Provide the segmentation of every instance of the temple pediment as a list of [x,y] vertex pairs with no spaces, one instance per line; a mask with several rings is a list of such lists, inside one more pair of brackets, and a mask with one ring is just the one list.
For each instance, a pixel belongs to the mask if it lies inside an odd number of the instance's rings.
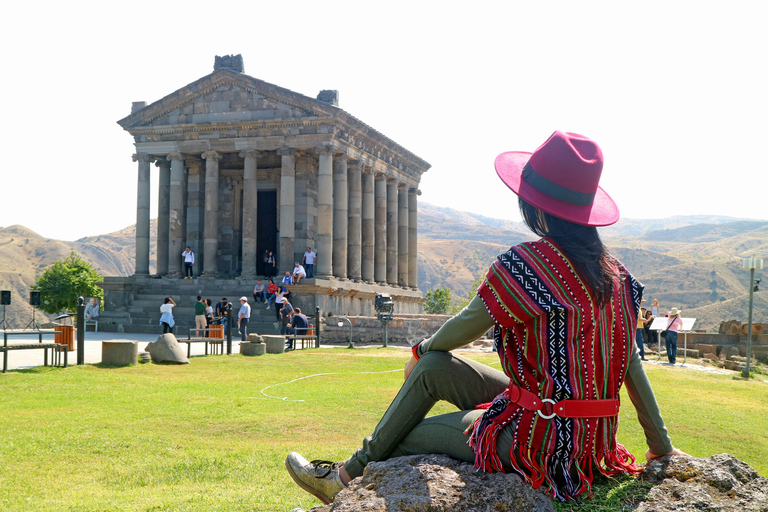
[[129,132],[179,125],[213,125],[219,123],[262,123],[269,120],[292,121],[333,117],[338,108],[319,100],[313,99],[249,76],[226,69],[220,69],[136,111],[117,123]]

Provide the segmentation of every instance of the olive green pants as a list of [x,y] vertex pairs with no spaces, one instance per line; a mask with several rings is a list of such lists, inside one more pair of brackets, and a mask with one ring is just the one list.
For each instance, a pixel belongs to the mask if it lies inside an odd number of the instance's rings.
[[[509,380],[504,373],[477,362],[448,352],[430,351],[423,355],[374,430],[373,434],[363,441],[363,446],[344,462],[345,469],[351,478],[361,476],[367,463],[405,455],[426,454],[444,454],[455,459],[472,463],[475,458],[474,451],[467,444],[469,436],[465,431],[483,411],[473,408],[478,404],[490,402],[508,386]],[[510,467],[511,428],[505,428],[497,439],[497,452],[504,466]],[[426,417],[433,406],[442,399],[458,407],[459,412]]]

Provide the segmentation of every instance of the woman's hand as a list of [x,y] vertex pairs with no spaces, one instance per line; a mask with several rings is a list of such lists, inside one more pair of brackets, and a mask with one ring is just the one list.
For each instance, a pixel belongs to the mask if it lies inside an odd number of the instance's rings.
[[676,448],[673,448],[672,451],[662,455],[658,455],[651,452],[649,448],[646,452],[645,456],[647,461],[649,461],[665,455],[674,456],[688,456],[690,455]]
[[411,357],[407,362],[404,369],[404,380],[407,380],[408,377],[415,366],[418,362],[419,361],[412,356]]

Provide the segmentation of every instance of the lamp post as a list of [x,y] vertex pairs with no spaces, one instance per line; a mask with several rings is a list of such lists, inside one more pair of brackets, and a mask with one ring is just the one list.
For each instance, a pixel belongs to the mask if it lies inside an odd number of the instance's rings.
[[342,316],[343,317],[336,317],[340,319],[339,320],[337,324],[339,327],[343,327],[343,321],[344,321],[348,322],[349,326],[349,331],[348,348],[354,348],[354,345],[352,339],[352,331],[353,325],[350,319]]
[[749,298],[748,321],[747,343],[746,352],[746,365],[742,375],[746,378],[749,378],[750,372],[751,351],[752,327],[753,294],[757,287],[755,280],[755,269],[763,269],[763,259],[754,257],[754,255],[750,258],[745,258],[743,261],[743,268],[750,270]]

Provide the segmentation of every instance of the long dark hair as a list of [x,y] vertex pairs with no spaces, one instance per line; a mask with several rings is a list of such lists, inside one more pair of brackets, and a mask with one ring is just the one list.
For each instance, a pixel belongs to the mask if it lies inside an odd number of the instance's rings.
[[585,280],[596,296],[599,305],[604,305],[609,299],[615,286],[620,278],[618,261],[608,251],[600,238],[596,227],[580,225],[551,215],[531,205],[519,198],[519,205],[522,216],[527,226],[539,236],[552,238],[573,264],[577,273]]

